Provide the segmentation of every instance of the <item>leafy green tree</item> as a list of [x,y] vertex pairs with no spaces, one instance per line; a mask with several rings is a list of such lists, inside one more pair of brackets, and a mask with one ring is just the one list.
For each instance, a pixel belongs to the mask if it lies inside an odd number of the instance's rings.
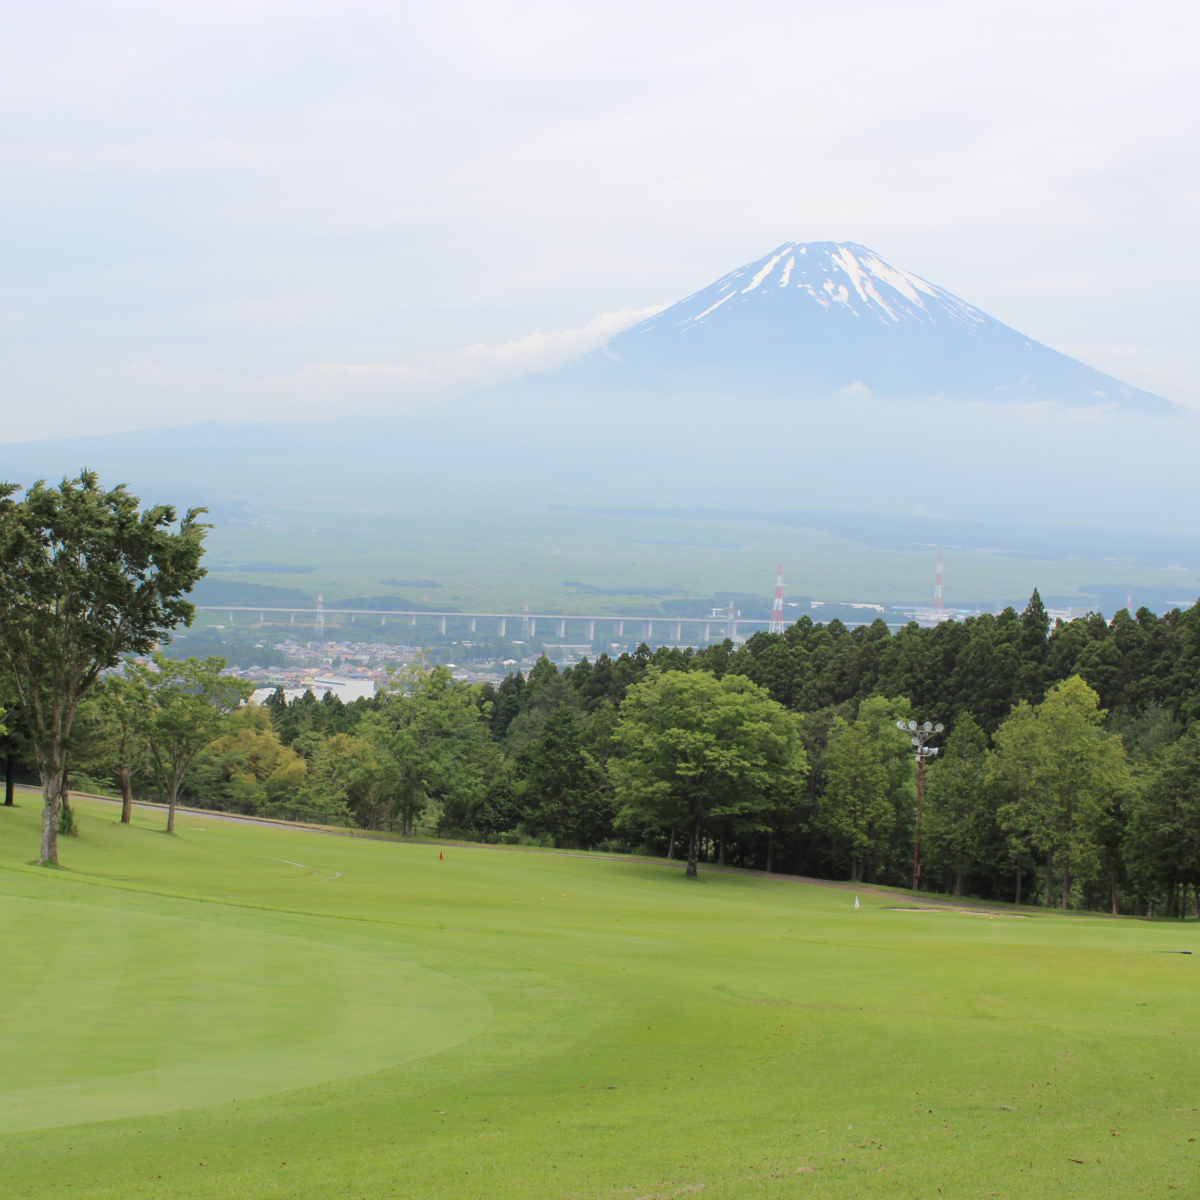
[[989,842],[994,822],[996,790],[986,735],[970,714],[963,714],[958,719],[940,758],[929,772],[924,788],[922,840],[932,862],[940,864],[953,875],[953,895],[962,896],[964,874],[978,861]]
[[70,734],[81,700],[105,669],[117,666],[124,655],[148,653],[179,624],[190,624],[195,609],[182,598],[205,572],[200,565],[206,527],[196,519],[205,509],[190,509],[174,531],[176,509],[162,504],[138,512],[140,501],[121,486],[103,492],[95,473],[87,471],[52,488],[39,481],[27,490],[23,501],[12,499],[19,486],[0,483],[0,653],[6,661],[23,709],[42,784],[43,812],[40,862],[58,864],[57,832]]
[[431,799],[457,801],[466,812],[485,793],[488,780],[488,712],[475,703],[475,689],[456,683],[448,669],[438,666],[430,671],[408,670],[397,676],[379,709],[363,718],[358,731],[369,740],[391,770],[395,814],[400,817],[402,833],[409,834]]
[[887,776],[887,797],[894,817],[885,838],[871,856],[872,877],[900,878],[909,883],[915,833],[916,790],[917,771],[909,734],[897,730],[897,722],[911,717],[912,706],[906,697],[870,696],[860,704],[855,723],[867,732]]
[[524,822],[532,832],[549,833],[560,844],[593,845],[609,834],[612,822],[612,808],[607,779],[601,766],[583,744],[579,718],[571,708],[563,706],[552,711],[543,724],[540,739],[522,751],[517,767],[523,776],[522,803]]
[[396,774],[393,766],[367,738],[338,732],[328,737],[310,731],[295,740],[293,747],[297,753],[306,755],[307,771],[289,800],[306,819],[328,824],[342,823],[351,818],[361,827],[371,829],[383,828],[390,816],[395,796]]
[[1094,691],[1078,675],[1051,688],[1044,702],[1036,707],[1022,700],[996,733],[996,769],[1010,789],[1011,799],[1000,815],[1007,828],[1027,830],[1034,846],[1046,856],[1045,904],[1050,907],[1055,860],[1061,869],[1063,909],[1069,907],[1073,879],[1096,873],[1100,868],[1101,823],[1114,796],[1128,789],[1128,773],[1121,739],[1100,727],[1105,714]]
[[890,797],[890,781],[870,732],[865,726],[838,718],[831,735],[831,749],[826,768],[826,786],[820,813],[820,825],[842,855],[850,860],[852,881],[857,882],[862,879],[864,865],[879,852],[894,822],[895,809]]
[[[1132,797],[1127,843],[1127,854],[1132,875],[1141,894],[1150,897],[1167,893],[1167,913],[1182,915],[1184,904],[1178,889],[1200,888],[1200,724],[1194,723],[1181,739],[1160,749]],[[1200,909],[1200,892],[1196,892],[1196,905]]]
[[133,804],[132,779],[145,765],[149,757],[149,729],[154,713],[154,703],[140,675],[129,673],[125,675],[111,675],[100,682],[93,691],[90,706],[94,722],[92,758],[95,763],[111,773],[120,788],[122,799],[121,823],[130,824]]
[[651,672],[644,681],[627,689],[615,735],[618,751],[610,766],[616,790],[619,826],[634,830],[679,828],[689,833],[687,876],[696,877],[701,827],[707,822],[749,817],[768,808],[771,786],[782,777],[803,775],[805,762],[793,717],[761,688],[742,676],[725,675],[721,680],[706,672]]
[[515,831],[521,818],[521,811],[513,776],[511,771],[501,769],[491,779],[484,794],[477,799],[469,812],[468,827],[482,835],[486,839]]
[[173,659],[157,652],[153,657],[153,667],[137,666],[129,668],[149,693],[154,709],[147,731],[150,749],[166,787],[168,804],[167,833],[173,833],[178,795],[188,771],[197,755],[225,731],[227,719],[255,690],[254,683],[222,675],[226,662],[220,657]]
[[486,699],[491,701],[489,723],[494,738],[498,741],[503,741],[507,734],[509,728],[521,712],[521,699],[526,684],[521,672],[509,675],[503,680],[498,689],[492,689],[490,685],[484,685],[486,692]]
[[223,727],[223,732],[199,753],[189,773],[189,790],[216,807],[228,807],[249,812],[286,802],[304,783],[307,773],[307,761],[292,748],[285,746],[272,727],[269,713],[264,705],[244,705],[229,716]]

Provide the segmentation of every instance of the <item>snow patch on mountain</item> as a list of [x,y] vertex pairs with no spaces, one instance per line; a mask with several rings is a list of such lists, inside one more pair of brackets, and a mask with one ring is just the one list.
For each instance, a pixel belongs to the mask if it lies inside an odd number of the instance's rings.
[[872,395],[902,399],[938,397],[988,403],[1028,402],[1173,411],[1171,403],[1116,380],[1015,330],[932,282],[888,262],[869,248],[853,242],[787,242],[611,339],[601,355],[589,357],[567,371],[582,386],[649,392],[682,387],[741,399],[770,394],[806,399],[844,395],[848,386],[867,387]]

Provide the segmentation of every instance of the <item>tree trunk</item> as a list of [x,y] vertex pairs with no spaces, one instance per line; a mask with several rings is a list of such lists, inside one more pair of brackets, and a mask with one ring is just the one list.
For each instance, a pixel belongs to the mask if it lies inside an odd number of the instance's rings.
[[1065,912],[1069,907],[1069,900],[1071,881],[1070,860],[1068,855],[1064,862],[1063,871],[1062,894],[1062,908]]
[[954,875],[954,895],[961,898],[962,892],[962,872],[961,867],[956,867]]
[[169,835],[174,833],[176,806],[177,800],[178,782],[178,778],[174,778],[171,783],[168,800],[168,818],[166,831]]
[[767,848],[766,871],[768,873],[772,873],[773,867],[773,841],[769,836]]
[[122,798],[121,823],[127,824],[131,823],[132,806],[133,801],[130,778],[130,773],[128,767],[120,767],[117,772],[121,787]]
[[43,812],[41,849],[39,865],[58,865],[58,827],[61,797],[62,771],[48,771],[43,778],[43,795],[44,803]]
[[719,839],[718,864],[722,866],[726,865],[725,848],[725,835],[722,833]]
[[1014,903],[1019,906],[1021,904],[1022,892],[1022,874],[1023,856],[1019,853],[1017,857],[1017,865],[1015,895],[1015,899]]
[[1048,908],[1052,907],[1053,875],[1053,851],[1047,851],[1046,860],[1046,871],[1045,886],[1044,907]]
[[698,821],[693,821],[689,837],[689,845],[687,865],[685,873],[686,877],[698,877],[698,871],[697,863],[699,852],[699,830]]
[[851,863],[851,867],[852,871],[851,876],[851,882],[859,882],[860,874],[860,859],[856,856],[852,856]]
[[1117,870],[1115,860],[1110,860],[1110,883],[1111,913],[1114,917],[1118,915],[1117,878]]
[[1200,920],[1200,886],[1193,882],[1193,908],[1195,917]]
[[14,754],[10,752],[6,757],[5,795],[4,806],[14,806],[15,802],[14,798],[15,772],[16,759]]
[[670,839],[667,857],[670,860],[674,858],[677,828],[673,824],[670,831]]

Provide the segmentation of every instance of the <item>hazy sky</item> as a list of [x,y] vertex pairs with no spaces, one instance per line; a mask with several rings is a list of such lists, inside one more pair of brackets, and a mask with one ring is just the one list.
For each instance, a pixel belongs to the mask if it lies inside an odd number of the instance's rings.
[[196,420],[312,417],[410,404],[585,351],[650,307],[672,302],[785,240],[856,240],[1050,345],[1182,403],[1200,408],[1198,173],[1197,5],[1180,3],[1013,2],[566,3],[144,2],[5,4],[0,57],[0,221],[4,440],[126,429]]

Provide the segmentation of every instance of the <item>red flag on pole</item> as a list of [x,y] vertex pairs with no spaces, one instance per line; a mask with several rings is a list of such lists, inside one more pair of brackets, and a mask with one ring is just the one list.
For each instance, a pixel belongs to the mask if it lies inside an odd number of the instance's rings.
[[441,861],[445,860],[442,852],[439,852],[439,860]]

